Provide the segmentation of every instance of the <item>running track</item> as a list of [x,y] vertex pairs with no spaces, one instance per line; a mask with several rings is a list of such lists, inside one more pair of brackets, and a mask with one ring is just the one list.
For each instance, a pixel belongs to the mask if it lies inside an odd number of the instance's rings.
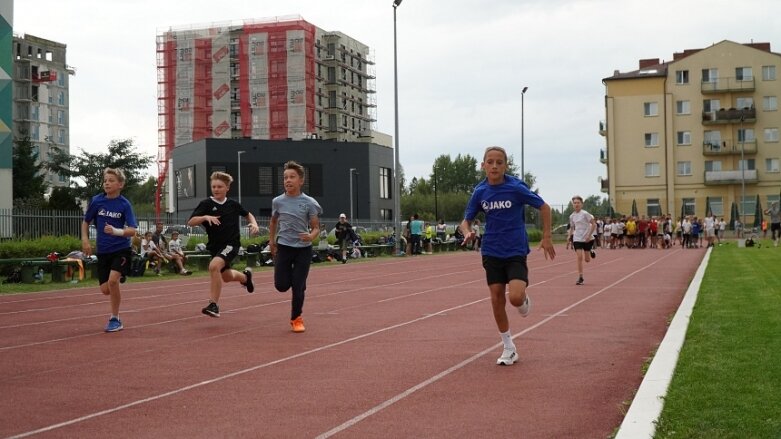
[[126,330],[113,334],[102,333],[108,310],[107,299],[94,288],[0,297],[0,437],[338,437],[342,438],[443,437],[605,438],[616,428],[641,381],[642,363],[657,346],[705,251],[699,250],[606,250],[586,267],[586,285],[575,287],[574,254],[559,247],[556,261],[546,261],[539,250],[530,254],[532,312],[526,319],[507,307],[522,361],[508,368],[494,365],[502,346],[492,317],[479,254],[467,252],[400,258],[383,258],[357,263],[312,265],[304,311],[307,333],[293,334],[289,327],[290,295],[275,292],[268,269],[255,274],[256,293],[248,294],[235,284],[224,287],[219,320],[199,314],[208,297],[206,277],[123,285],[122,317]]

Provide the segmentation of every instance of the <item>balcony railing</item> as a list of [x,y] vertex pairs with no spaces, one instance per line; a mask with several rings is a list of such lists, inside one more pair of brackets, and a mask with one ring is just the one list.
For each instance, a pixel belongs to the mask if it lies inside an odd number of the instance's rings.
[[605,178],[601,180],[601,192],[605,193],[609,193],[609,180],[606,178]]
[[726,140],[721,143],[703,142],[703,155],[709,156],[718,155],[729,155],[740,154],[742,149],[744,154],[757,154],[757,143],[756,138],[752,140],[747,140],[744,142],[734,142],[731,140]]
[[606,130],[606,122],[604,121],[599,121],[599,134],[603,136],[605,136],[607,131]]
[[756,108],[750,108],[738,109],[732,108],[728,110],[722,109],[716,111],[702,112],[702,121],[703,125],[709,125],[737,123],[756,123]]
[[755,90],[755,81],[753,76],[751,77],[744,77],[739,79],[734,77],[718,78],[712,81],[701,81],[701,93],[716,93],[742,91],[751,91]]
[[705,185],[715,185],[738,184],[744,181],[747,183],[756,183],[758,180],[757,171],[756,169],[741,171],[743,170],[715,171],[705,171],[704,176],[704,181]]
[[608,160],[607,151],[604,149],[600,149],[600,161],[602,164],[606,164]]

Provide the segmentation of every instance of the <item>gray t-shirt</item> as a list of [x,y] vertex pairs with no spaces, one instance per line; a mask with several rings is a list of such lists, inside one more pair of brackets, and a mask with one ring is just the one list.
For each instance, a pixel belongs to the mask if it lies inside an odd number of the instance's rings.
[[313,198],[303,193],[297,196],[290,196],[283,194],[274,198],[272,202],[272,216],[278,220],[277,235],[277,243],[283,245],[294,247],[307,247],[312,245],[312,243],[303,241],[299,238],[299,233],[309,233],[309,229],[310,219],[322,215],[322,209],[318,202]]
[[770,221],[771,224],[776,223],[781,223],[781,209],[778,204],[771,205],[769,209]]

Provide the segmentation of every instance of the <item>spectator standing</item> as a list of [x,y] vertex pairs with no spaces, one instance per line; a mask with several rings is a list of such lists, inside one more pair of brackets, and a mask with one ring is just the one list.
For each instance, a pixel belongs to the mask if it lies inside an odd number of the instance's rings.
[[770,222],[771,238],[773,241],[775,247],[778,247],[779,241],[781,238],[781,209],[779,206],[779,201],[773,201],[768,209],[765,210],[765,214],[770,215]]
[[343,264],[347,262],[347,246],[348,238],[351,236],[352,228],[351,224],[347,220],[346,214],[340,213],[339,220],[336,224],[334,229],[335,231],[335,235],[342,257],[341,261]]
[[410,231],[412,244],[412,248],[411,250],[413,255],[418,255],[422,253],[421,243],[424,226],[424,222],[418,218],[420,217],[416,212],[410,222]]
[[442,218],[441,220],[440,218],[439,222],[436,227],[436,236],[440,243],[442,243],[446,241],[447,233],[447,226]]

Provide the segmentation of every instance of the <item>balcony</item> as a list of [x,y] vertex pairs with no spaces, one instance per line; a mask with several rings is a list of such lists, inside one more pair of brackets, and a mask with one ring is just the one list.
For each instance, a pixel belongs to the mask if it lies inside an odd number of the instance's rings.
[[732,92],[738,92],[755,91],[755,81],[753,75],[752,77],[742,78],[739,79],[734,77],[722,78],[718,78],[712,81],[701,81],[701,92],[704,94],[708,94]]
[[600,189],[602,193],[609,193],[609,180],[606,178],[600,180],[601,187]]
[[752,107],[739,110],[734,108],[728,109],[730,110],[721,109],[717,111],[703,112],[702,115],[702,125],[709,125],[731,124],[744,123],[756,123],[756,109]]
[[743,180],[746,183],[757,183],[758,180],[756,168],[751,170],[709,171],[705,171],[704,176],[704,185],[721,185],[740,184]]
[[606,122],[604,121],[599,121],[599,134],[603,136],[606,136],[607,131],[606,130]]
[[757,154],[757,142],[755,138],[744,142],[735,142],[731,140],[726,140],[719,144],[720,143],[703,142],[703,155],[708,156],[731,155],[740,155],[742,150],[744,154]]
[[606,164],[608,160],[607,153],[608,152],[604,149],[600,149],[600,161],[602,164]]

